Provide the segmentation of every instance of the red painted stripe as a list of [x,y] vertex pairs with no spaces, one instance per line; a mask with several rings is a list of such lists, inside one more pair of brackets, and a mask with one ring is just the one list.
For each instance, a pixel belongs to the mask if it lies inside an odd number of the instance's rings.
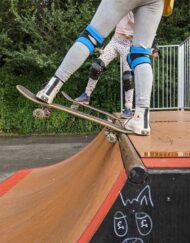
[[21,180],[26,176],[33,170],[31,169],[25,169],[27,170],[22,170],[17,172],[9,178],[3,182],[1,183],[0,184],[0,196],[1,196],[11,189],[14,186]]
[[190,158],[181,158],[177,157],[179,158],[142,158],[142,160],[145,166],[150,169],[158,169],[156,168],[163,169],[176,169],[174,168],[181,169],[190,169]]
[[105,217],[111,207],[117,198],[121,190],[127,179],[126,173],[127,172],[123,169],[117,180],[113,186],[110,192],[94,217],[91,222],[83,233],[78,241],[78,243],[86,243],[90,241],[97,229]]

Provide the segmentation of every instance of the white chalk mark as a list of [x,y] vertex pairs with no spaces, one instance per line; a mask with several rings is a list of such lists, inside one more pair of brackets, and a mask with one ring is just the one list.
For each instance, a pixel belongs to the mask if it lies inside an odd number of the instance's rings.
[[122,243],[144,243],[144,241],[140,238],[129,238],[125,239]]
[[153,227],[153,223],[151,218],[147,213],[143,212],[137,212],[139,213],[135,213],[135,218],[138,231],[141,236],[146,236],[151,233]]
[[125,207],[129,204],[131,205],[136,202],[139,203],[140,206],[144,205],[149,206],[149,205],[153,207],[154,207],[154,202],[153,204],[151,193],[150,187],[148,184],[147,186],[143,188],[137,197],[132,199],[124,199],[124,198],[121,192],[120,191],[120,196],[123,206],[125,206]]
[[113,224],[114,226],[114,230],[115,234],[119,237],[123,237],[124,236],[128,233],[128,229],[127,216],[122,213],[124,212],[118,211],[114,214],[114,220]]

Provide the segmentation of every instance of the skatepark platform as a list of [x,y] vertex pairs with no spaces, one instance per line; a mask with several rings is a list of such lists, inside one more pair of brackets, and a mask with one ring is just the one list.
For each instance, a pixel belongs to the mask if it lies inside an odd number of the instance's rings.
[[77,154],[64,161],[51,166],[20,171],[16,172],[13,176],[0,184],[0,243],[15,242],[28,243],[32,242],[73,243],[84,243],[88,242],[95,243],[171,243],[190,243],[190,222],[190,139],[190,111],[159,111],[151,113],[151,135],[147,137],[119,134],[117,144],[111,144],[106,140],[103,129],[94,140]]

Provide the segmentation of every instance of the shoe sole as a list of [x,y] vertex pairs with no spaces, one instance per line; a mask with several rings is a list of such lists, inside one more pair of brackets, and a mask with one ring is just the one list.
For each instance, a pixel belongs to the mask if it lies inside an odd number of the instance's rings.
[[138,135],[145,136],[149,136],[150,134],[150,130],[146,130],[142,129],[144,130],[140,129],[130,129],[132,130],[127,129],[125,130],[130,131]]
[[150,135],[150,131],[144,130],[133,130],[135,129],[132,130],[126,129],[127,133],[131,133],[130,134],[132,133],[143,136],[149,136]]
[[129,128],[127,130],[126,126],[129,120],[128,119],[124,125],[124,127],[127,131],[131,131],[129,132],[134,133],[138,135],[145,136],[149,136],[150,134],[150,129],[143,129]]
[[134,116],[122,116],[121,114],[120,118],[123,119],[129,119],[133,117]]

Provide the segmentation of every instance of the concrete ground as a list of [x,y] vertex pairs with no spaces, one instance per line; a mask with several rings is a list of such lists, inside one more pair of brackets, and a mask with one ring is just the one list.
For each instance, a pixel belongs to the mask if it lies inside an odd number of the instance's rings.
[[26,137],[0,137],[0,182],[4,181],[4,180],[12,175],[16,171],[28,168],[32,168],[50,165],[64,160],[69,157],[78,152],[92,140],[96,136],[56,136]]

